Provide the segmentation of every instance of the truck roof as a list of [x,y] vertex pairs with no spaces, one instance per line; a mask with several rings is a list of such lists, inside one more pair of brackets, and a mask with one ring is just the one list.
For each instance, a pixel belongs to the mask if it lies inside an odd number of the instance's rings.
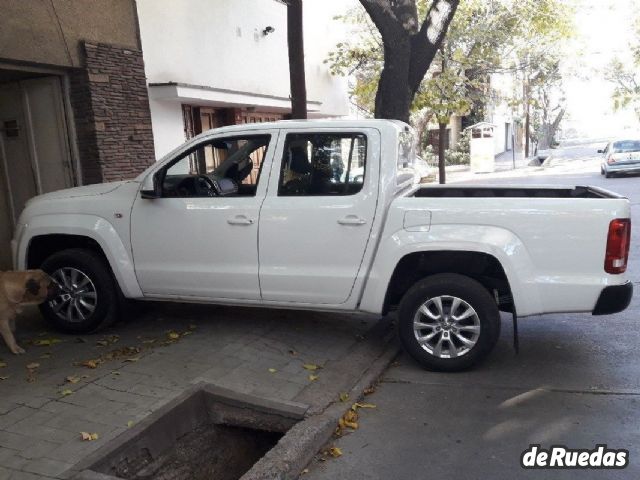
[[[214,129],[215,131],[220,133],[261,129],[298,128],[327,128],[338,127],[343,128],[347,127],[358,128],[376,128],[383,129],[391,127],[395,129],[403,129],[409,125],[399,120],[375,119],[334,119],[328,118],[326,119],[287,120],[259,123],[249,123],[226,126]],[[205,135],[213,130],[204,131],[201,135]]]

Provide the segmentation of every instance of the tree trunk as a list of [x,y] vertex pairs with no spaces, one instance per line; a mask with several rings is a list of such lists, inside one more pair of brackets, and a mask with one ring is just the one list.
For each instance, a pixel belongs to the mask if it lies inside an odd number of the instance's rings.
[[305,75],[304,54],[303,27],[303,19],[302,0],[289,0],[287,4],[287,27],[288,49],[290,76],[290,86],[292,110],[291,115],[292,119],[307,119],[307,99]]
[[528,82],[525,78],[524,88],[525,110],[525,123],[524,127],[525,141],[524,157],[528,158],[530,151],[530,116],[529,93]]
[[375,118],[396,119],[409,122],[411,104],[434,57],[443,40],[461,0],[433,0],[421,25],[419,20],[416,0],[359,0],[380,33],[384,46],[384,64],[379,81],[375,104]]
[[552,123],[545,123],[542,127],[542,133],[538,144],[538,148],[544,150],[551,148],[560,123],[565,113],[565,109],[563,107],[560,111]]
[[439,184],[446,184],[445,160],[446,138],[447,124],[443,123],[439,123],[439,130],[438,153],[439,177]]
[[408,39],[398,35],[389,42],[385,42],[384,53],[384,67],[380,76],[375,102],[375,118],[388,119],[397,119],[409,123],[410,109],[412,99],[407,82],[410,63],[411,48]]

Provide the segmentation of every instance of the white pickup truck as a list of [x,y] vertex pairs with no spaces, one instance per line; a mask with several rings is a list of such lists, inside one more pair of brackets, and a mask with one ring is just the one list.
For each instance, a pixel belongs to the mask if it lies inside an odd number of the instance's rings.
[[633,289],[625,277],[630,237],[630,202],[615,194],[593,187],[435,186],[418,184],[412,166],[415,157],[413,131],[402,122],[381,120],[293,121],[231,126],[205,132],[167,155],[134,180],[75,188],[40,196],[29,202],[21,216],[13,244],[16,268],[41,268],[50,273],[62,288],[60,295],[42,306],[43,315],[55,326],[69,332],[90,332],[117,319],[124,298],[384,314],[397,309],[400,338],[407,351],[426,368],[451,371],[467,368],[485,357],[496,344],[500,330],[500,310],[522,317],[555,312],[615,313],[628,307]]

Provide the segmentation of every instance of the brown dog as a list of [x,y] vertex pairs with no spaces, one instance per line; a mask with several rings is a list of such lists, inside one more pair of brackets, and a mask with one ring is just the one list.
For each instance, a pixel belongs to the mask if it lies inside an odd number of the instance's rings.
[[53,292],[56,286],[52,279],[44,272],[39,270],[0,272],[0,333],[12,353],[17,354],[25,353],[24,349],[17,345],[13,332],[15,331],[15,319],[20,310],[20,306],[27,305],[36,305],[45,301]]

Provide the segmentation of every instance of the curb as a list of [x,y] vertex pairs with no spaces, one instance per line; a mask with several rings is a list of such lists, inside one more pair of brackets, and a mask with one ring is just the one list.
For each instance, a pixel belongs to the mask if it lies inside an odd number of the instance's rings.
[[[333,402],[321,413],[311,416],[292,427],[280,441],[241,478],[241,480],[288,480],[296,479],[321,448],[331,439],[339,420],[351,407],[351,399],[347,404],[340,402]],[[376,359],[355,384],[348,393],[354,403],[362,397],[364,389],[373,384],[382,374],[400,351],[399,343],[394,339],[388,343],[384,352]]]

